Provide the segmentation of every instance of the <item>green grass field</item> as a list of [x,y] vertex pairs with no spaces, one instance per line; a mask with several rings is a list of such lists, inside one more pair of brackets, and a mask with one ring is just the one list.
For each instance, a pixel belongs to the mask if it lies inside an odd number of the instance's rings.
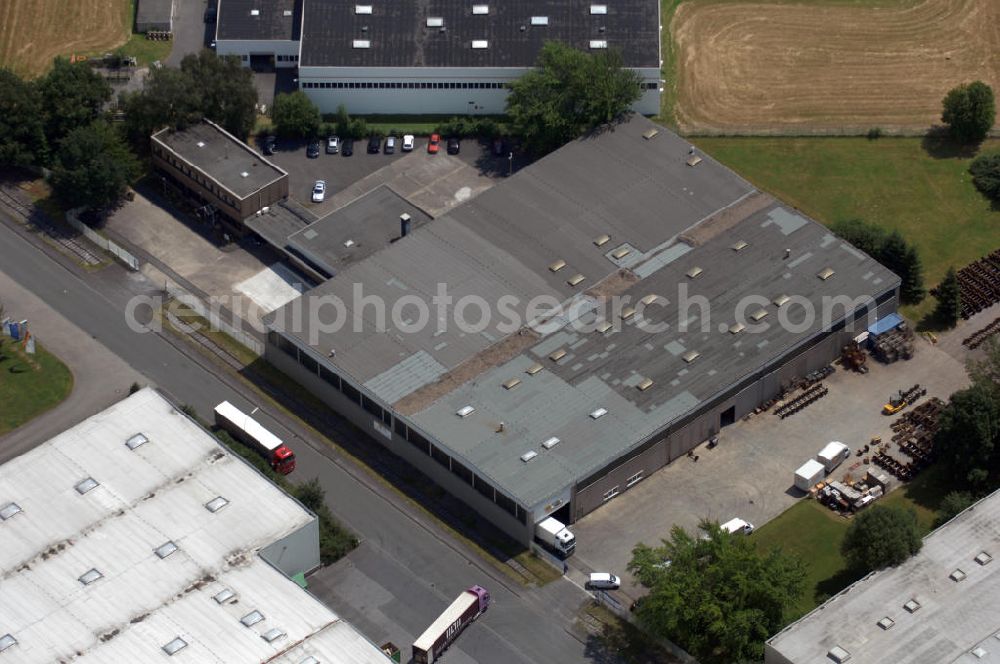
[[0,342],[0,435],[10,431],[59,404],[70,394],[73,384],[72,374],[62,362],[39,345],[35,355],[26,355],[18,343],[3,337]]
[[[779,516],[758,529],[753,536],[759,551],[766,551],[779,546],[785,552],[799,556],[807,564],[806,590],[798,602],[786,608],[785,622],[793,622],[857,579],[857,575],[848,570],[839,549],[851,521],[837,515],[814,500],[804,499]],[[922,534],[929,533],[933,527],[940,501],[947,489],[938,470],[932,467],[907,485],[892,492],[876,504],[915,510]]]
[[[967,170],[973,155],[959,154],[949,143],[917,138],[757,138],[693,138],[696,145],[755,184],[826,224],[856,216],[891,230],[898,230],[918,247],[924,266],[926,286],[935,286],[949,266],[960,267],[1000,247],[1000,212],[975,190]],[[904,313],[917,321],[934,308],[934,300],[928,297],[921,305],[904,309]],[[1000,149],[1000,139],[985,142],[983,150]]]

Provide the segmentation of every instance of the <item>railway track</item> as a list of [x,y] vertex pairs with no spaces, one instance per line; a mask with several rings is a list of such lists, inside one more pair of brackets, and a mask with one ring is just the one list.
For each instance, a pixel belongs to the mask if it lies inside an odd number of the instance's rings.
[[23,201],[12,191],[9,185],[2,185],[0,189],[0,204],[14,215],[43,232],[50,240],[60,246],[71,256],[86,266],[97,266],[106,262],[100,254],[88,247],[88,243],[72,232],[53,223],[46,214],[31,204]]

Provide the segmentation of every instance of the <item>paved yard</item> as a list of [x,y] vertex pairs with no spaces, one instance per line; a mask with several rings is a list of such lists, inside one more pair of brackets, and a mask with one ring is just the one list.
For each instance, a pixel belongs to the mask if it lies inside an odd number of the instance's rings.
[[[674,524],[693,530],[702,517],[722,521],[738,516],[760,526],[794,504],[802,494],[793,488],[794,471],[829,441],[838,440],[855,449],[875,436],[891,438],[890,419],[879,412],[891,393],[919,383],[928,387],[928,395],[944,399],[967,383],[963,363],[920,338],[914,359],[886,366],[870,360],[871,371],[865,376],[839,369],[824,382],[830,389],[827,396],[784,420],[768,412],[723,429],[719,446],[711,451],[703,445],[695,450],[699,461],[682,458],[648,478],[639,485],[578,522],[573,528],[578,538],[577,554],[569,560],[573,567],[623,573],[626,593],[635,596],[636,586],[625,570],[633,545],[641,540],[652,545],[667,537]],[[830,477],[840,478],[847,471],[859,478],[866,469],[854,455]]]

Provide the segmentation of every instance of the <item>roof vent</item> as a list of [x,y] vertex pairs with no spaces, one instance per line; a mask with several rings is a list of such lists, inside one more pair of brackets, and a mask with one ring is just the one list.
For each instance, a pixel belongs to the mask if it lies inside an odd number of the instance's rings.
[[737,334],[745,329],[745,325],[742,323],[736,323],[728,328],[731,334]]
[[356,5],[355,9],[355,13],[359,15],[371,15],[373,12],[373,5]]
[[826,267],[816,275],[822,280],[827,280],[836,273],[834,270],[828,267]]
[[978,554],[974,559],[978,564],[982,565],[986,565],[992,561],[992,556],[984,551]]
[[467,405],[456,411],[456,415],[462,418],[466,417],[476,410],[471,405]]
[[249,627],[260,622],[264,620],[263,614],[258,610],[254,610],[249,613],[243,616],[240,621],[244,626]]
[[521,461],[527,463],[536,457],[539,453],[534,450],[529,450],[521,455]]
[[426,27],[442,27],[444,24],[444,19],[441,17],[428,17],[426,20]]
[[358,39],[353,41],[353,48],[358,49],[365,49],[370,48],[370,40],[364,40]]
[[593,242],[598,247],[602,246],[611,240],[610,235],[604,234],[594,239]]
[[560,349],[555,351],[549,355],[549,359],[557,362],[567,355],[567,351],[564,349]]
[[557,437],[550,437],[541,444],[546,449],[551,449],[557,445],[562,441]]
[[643,133],[642,135],[644,139],[649,140],[655,137],[659,132],[659,130],[655,128],[651,128]]
[[613,327],[613,324],[609,321],[605,320],[598,325],[596,329],[597,333],[603,334]]
[[636,310],[633,306],[628,306],[623,309],[620,315],[622,320],[627,320],[635,314]]
[[344,240],[343,245],[345,248],[349,248],[355,246],[355,242],[351,239],[349,239],[345,241]]
[[503,388],[506,390],[510,390],[518,386],[522,381],[518,378],[511,378],[503,383]]
[[851,656],[849,652],[839,646],[834,646],[827,654],[828,657],[838,664],[842,664],[850,660]]
[[533,376],[540,372],[544,368],[540,363],[535,363],[527,368],[526,373],[531,376]]
[[701,163],[701,157],[693,153],[684,163],[693,168]]
[[748,245],[747,241],[740,240],[731,246],[732,250],[738,252],[747,247]]
[[651,387],[655,383],[650,378],[646,377],[636,386],[639,391],[645,391]]
[[11,647],[17,644],[17,641],[10,633],[0,636],[0,653]]
[[912,614],[919,610],[921,608],[921,604],[914,598],[912,598],[904,604],[903,607],[906,611]]
[[479,5],[473,5],[472,10],[473,15],[485,15],[489,14],[489,6],[481,4]]
[[270,643],[283,637],[287,634],[281,629],[276,627],[270,629],[261,635],[264,640]]
[[966,578],[967,574],[963,570],[959,569],[955,569],[949,576],[950,579],[956,582],[961,582]]
[[221,591],[213,596],[213,598],[218,604],[222,604],[226,602],[235,597],[235,592],[228,588],[226,588]]
[[607,409],[602,407],[595,410],[590,413],[590,417],[595,420],[600,418],[607,414]]
[[590,15],[603,15],[607,14],[607,5],[599,4],[590,4]]
[[290,17],[288,16],[292,16],[293,13],[291,9],[287,9],[283,10],[283,16]]
[[554,262],[548,266],[548,269],[553,272],[557,272],[562,269],[566,266],[566,262],[560,259]]
[[592,49],[605,49],[609,46],[607,40],[589,40],[589,47]]
[[885,617],[877,622],[877,625],[884,630],[888,630],[893,627],[895,623],[890,617]]
[[989,653],[981,646],[971,651],[971,654],[975,656],[976,658],[981,659]]
[[187,646],[188,644],[185,640],[179,637],[176,637],[168,643],[161,647],[163,651],[170,656],[175,654]]
[[532,16],[530,20],[531,25],[538,26],[546,26],[549,24],[549,20],[547,16]]
[[778,308],[790,301],[790,297],[785,294],[781,294],[772,301]]
[[244,171],[242,172],[241,173],[241,177],[246,178],[249,176],[249,173],[245,171]]
[[224,507],[229,504],[229,501],[225,498],[221,496],[218,496],[205,504],[205,507],[209,512],[213,513],[217,512]]
[[586,278],[581,274],[577,274],[566,281],[571,286],[576,286],[581,283]]
[[699,267],[695,266],[690,269],[685,275],[690,278],[695,278],[700,275],[703,271],[703,269]]
[[127,439],[126,444],[130,450],[134,450],[142,445],[146,444],[149,440],[143,433],[138,433]]
[[258,9],[251,9],[250,11],[250,15],[255,17],[260,15],[260,10]]
[[471,45],[472,49],[488,49],[488,40],[473,40]]
[[0,520],[5,521],[14,516],[22,511],[19,505],[13,502],[6,504],[3,508],[0,508]]
[[174,542],[169,541],[154,549],[155,554],[161,559],[163,559],[169,556],[175,552],[178,548]]
[[82,585],[87,586],[103,577],[102,573],[97,570],[92,568],[79,577],[78,580]]
[[81,495],[83,495],[100,485],[97,481],[90,477],[88,477],[75,485],[75,490]]
[[197,147],[202,148],[206,146],[205,142],[201,141],[199,141],[196,143]]
[[761,320],[768,315],[767,309],[759,309],[750,316],[751,319],[756,322]]
[[692,350],[685,353],[681,358],[687,363],[691,363],[701,355],[697,350]]
[[631,250],[626,246],[624,246],[619,248],[612,252],[612,257],[619,260],[623,258],[629,254]]

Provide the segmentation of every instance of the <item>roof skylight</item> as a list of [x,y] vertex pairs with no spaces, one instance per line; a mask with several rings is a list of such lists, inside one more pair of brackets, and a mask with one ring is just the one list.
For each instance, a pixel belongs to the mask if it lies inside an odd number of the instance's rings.
[[531,461],[538,455],[536,451],[532,450],[525,453],[520,456],[521,461],[526,463]]
[[154,551],[159,558],[163,559],[167,557],[176,552],[178,548],[176,544],[172,541],[168,541],[155,549]]
[[185,640],[179,637],[177,637],[168,643],[162,646],[162,650],[167,654],[171,656],[189,645]]
[[6,521],[22,511],[19,505],[13,502],[11,502],[0,509],[0,520]]
[[240,621],[244,626],[249,627],[264,620],[263,614],[258,610],[253,610],[241,618]]
[[149,440],[145,435],[141,433],[137,433],[127,439],[126,444],[130,450],[134,450],[142,445],[146,444]]
[[103,577],[102,573],[96,569],[92,568],[79,577],[78,579],[81,584],[85,586],[89,585]]
[[97,481],[90,477],[88,477],[75,485],[75,490],[81,495],[83,495],[95,488],[100,484]]
[[217,497],[213,499],[205,504],[205,508],[209,511],[213,513],[217,512],[224,507],[229,504],[229,500],[221,496],[217,496]]

